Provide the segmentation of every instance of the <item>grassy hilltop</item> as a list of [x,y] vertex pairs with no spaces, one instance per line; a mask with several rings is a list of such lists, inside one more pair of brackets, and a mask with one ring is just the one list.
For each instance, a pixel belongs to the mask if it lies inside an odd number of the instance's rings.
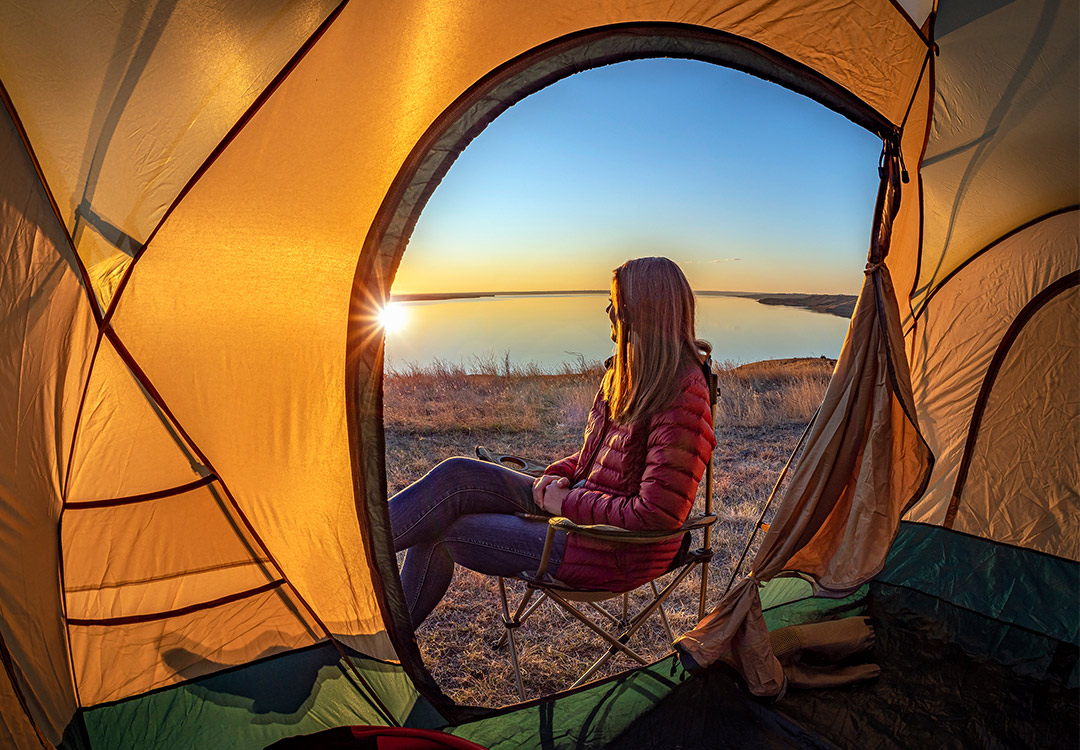
[[[518,368],[491,360],[475,375],[448,364],[388,372],[385,385],[385,414],[388,490],[393,495],[443,459],[457,455],[472,456],[475,444],[548,462],[579,449],[586,416],[601,378],[601,366],[566,367],[552,374],[535,367]],[[715,555],[711,565],[709,606],[715,604],[784,464],[822,398],[835,362],[827,359],[787,359],[721,367],[714,483],[714,510],[721,515],[712,539]],[[425,662],[441,686],[462,704],[495,705],[518,701],[507,650],[491,648],[503,630],[496,580],[459,567],[447,596],[416,634]],[[518,632],[519,652],[528,696],[565,688],[602,652],[585,628],[545,603]],[[684,582],[666,610],[676,636],[696,624],[698,578]],[[640,629],[633,644],[644,655],[657,659],[670,651],[670,643],[659,622],[648,631]],[[614,657],[601,676],[633,666],[626,658]]]

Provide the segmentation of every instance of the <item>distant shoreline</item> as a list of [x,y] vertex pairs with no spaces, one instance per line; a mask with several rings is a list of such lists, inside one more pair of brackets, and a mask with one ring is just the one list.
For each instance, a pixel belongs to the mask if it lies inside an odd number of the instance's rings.
[[[722,296],[754,299],[761,304],[796,307],[824,314],[829,314],[845,318],[850,318],[854,310],[857,295],[832,294],[769,293],[734,291],[696,291],[697,296]],[[554,296],[606,294],[608,290],[540,290],[534,291],[463,292],[399,294],[391,294],[391,300],[401,302],[435,301],[518,296]]]
[[500,296],[536,296],[583,295],[606,294],[607,290],[543,290],[539,291],[509,291],[487,292],[459,292],[437,293],[391,294],[391,300],[404,302],[421,301],[439,301],[455,299],[461,299],[484,298]]

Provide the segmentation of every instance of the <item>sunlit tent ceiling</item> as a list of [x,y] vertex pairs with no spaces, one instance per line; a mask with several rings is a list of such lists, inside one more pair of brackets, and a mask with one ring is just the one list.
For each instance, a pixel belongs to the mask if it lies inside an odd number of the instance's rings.
[[[280,723],[235,731],[253,745],[335,723],[402,721],[425,712],[414,685],[440,703],[402,619],[401,590],[390,570],[381,428],[381,337],[373,312],[384,302],[415,217],[456,154],[501,110],[556,79],[595,65],[643,56],[688,56],[731,65],[782,83],[839,110],[898,148],[910,179],[902,185],[888,263],[899,299],[920,426],[937,460],[929,488],[908,518],[1076,561],[1077,553],[1076,297],[1078,172],[1077,9],[1053,2],[944,2],[935,17],[925,2],[846,4],[811,0],[648,3],[274,2],[72,3],[57,1],[0,4],[0,82],[6,113],[0,123],[0,377],[0,738],[22,748],[57,742],[78,723],[93,743],[116,744],[115,727],[179,725],[211,708],[214,676],[279,655],[305,660],[326,704],[295,703]],[[110,725],[89,709],[113,702],[122,722]],[[229,706],[240,727],[256,726],[242,707]],[[347,679],[327,678],[341,660]]]
[[1080,185],[1080,143],[1076,128],[1076,82],[1080,76],[1080,62],[1076,54],[1076,13],[1066,5],[1052,2],[1032,4],[998,2],[964,6],[944,4],[935,21],[935,39],[942,53],[936,66],[933,131],[922,166],[925,217],[919,278],[913,294],[917,304],[966,259],[1015,228],[1055,210],[1075,204]]
[[311,0],[304,2],[271,1],[252,4],[175,2],[81,5],[64,2],[6,3],[0,41],[4,85],[18,106],[19,117],[36,151],[44,177],[57,199],[60,214],[90,275],[100,304],[106,306],[128,262],[149,237],[180,190],[298,48],[311,36],[337,3]]

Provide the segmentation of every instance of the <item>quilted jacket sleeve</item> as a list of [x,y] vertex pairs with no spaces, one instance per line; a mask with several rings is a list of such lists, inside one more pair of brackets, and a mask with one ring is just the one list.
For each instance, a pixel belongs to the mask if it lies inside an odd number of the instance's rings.
[[578,524],[609,524],[632,530],[663,530],[679,528],[687,518],[715,441],[711,420],[707,389],[699,373],[695,379],[690,379],[674,404],[665,411],[653,416],[650,423],[645,464],[637,495],[618,495],[584,487],[572,490],[564,501],[562,513]]

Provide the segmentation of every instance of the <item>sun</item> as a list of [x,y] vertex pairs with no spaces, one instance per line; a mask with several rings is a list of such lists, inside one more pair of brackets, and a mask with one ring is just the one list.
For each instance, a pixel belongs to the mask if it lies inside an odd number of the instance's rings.
[[400,303],[391,302],[379,312],[378,317],[379,323],[387,333],[395,333],[401,330],[405,325],[407,318],[406,310]]

